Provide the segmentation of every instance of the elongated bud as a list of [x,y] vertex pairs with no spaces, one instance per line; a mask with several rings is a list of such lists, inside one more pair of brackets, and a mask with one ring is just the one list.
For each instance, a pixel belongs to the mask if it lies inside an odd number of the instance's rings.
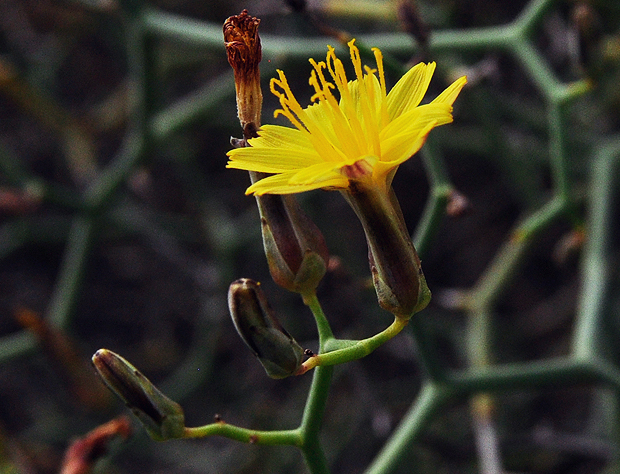
[[[311,219],[303,212],[294,195],[263,195],[256,197],[260,215],[264,248],[272,278],[279,285],[290,291],[305,294],[314,291],[326,272],[329,256],[327,246],[321,232]],[[253,181],[261,178],[258,173],[250,172]]]
[[256,130],[260,125],[260,118],[262,106],[262,94],[260,83],[259,63],[262,57],[261,43],[258,33],[259,19],[249,15],[246,9],[241,14],[229,17],[225,22],[223,26],[224,39],[228,60],[234,71],[238,114],[244,133],[244,137],[249,138],[255,135]]
[[287,377],[295,373],[302,363],[304,350],[288,333],[274,316],[267,302],[259,283],[249,279],[239,279],[230,285],[228,297],[229,307],[232,319],[237,331],[243,340],[258,358],[269,376],[277,379]]
[[399,204],[390,188],[389,195],[372,187],[366,187],[361,183],[352,181],[349,190],[342,193],[354,210],[363,225],[369,249],[369,261],[374,284],[380,306],[402,319],[407,319],[427,306],[431,297],[421,266],[420,260],[405,226]]
[[119,355],[106,349],[100,349],[94,354],[92,359],[94,366],[105,383],[132,411],[143,424],[151,438],[158,441],[182,437],[184,433],[184,413],[180,405],[167,397],[162,393],[143,375],[131,364]]

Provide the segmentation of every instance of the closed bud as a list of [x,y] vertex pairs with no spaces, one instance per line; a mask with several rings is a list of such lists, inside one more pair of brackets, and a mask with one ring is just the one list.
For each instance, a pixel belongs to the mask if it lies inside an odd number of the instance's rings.
[[408,319],[426,307],[430,301],[431,296],[421,267],[421,263],[405,225],[398,202],[391,188],[387,194],[374,187],[368,187],[359,182],[352,181],[349,190],[341,192],[354,210],[363,225],[369,249],[369,262],[375,288],[380,306],[401,319]]
[[[267,194],[256,197],[260,214],[264,247],[271,275],[275,282],[286,289],[303,295],[314,291],[325,274],[329,257],[327,246],[321,232],[311,219],[304,213],[293,195],[272,195]],[[258,173],[250,172],[253,182],[261,177]]]
[[131,364],[123,358],[115,353],[106,349],[100,349],[94,354],[92,359],[94,366],[105,383],[132,411],[143,424],[151,438],[158,441],[183,437],[185,428],[183,411],[180,405],[167,397],[162,393],[143,375]]
[[229,307],[232,319],[237,331],[243,340],[258,358],[269,376],[277,379],[287,377],[294,374],[302,364],[304,351],[302,347],[293,339],[274,316],[267,302],[259,283],[249,279],[239,279],[230,285],[228,297]]

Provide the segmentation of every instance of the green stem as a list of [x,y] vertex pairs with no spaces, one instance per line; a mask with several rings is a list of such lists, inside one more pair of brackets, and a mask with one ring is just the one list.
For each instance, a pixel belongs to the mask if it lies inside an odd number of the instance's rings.
[[395,318],[394,322],[387,328],[383,331],[369,338],[355,341],[332,339],[326,341],[329,351],[321,353],[310,358],[303,364],[297,375],[300,375],[315,367],[336,365],[359,359],[366,356],[401,332],[404,327],[408,324],[408,320]]
[[576,358],[584,360],[601,355],[602,340],[605,326],[603,319],[611,281],[612,263],[609,246],[612,221],[608,217],[613,215],[613,195],[620,181],[620,139],[615,142],[602,148],[593,163],[590,190],[591,195],[589,209],[588,237],[584,251],[583,275],[582,279],[583,283],[575,327],[573,342],[573,353]]
[[94,211],[105,209],[109,204],[117,190],[146,153],[146,148],[150,138],[150,132],[146,118],[149,112],[147,101],[147,91],[152,80],[149,81],[148,66],[145,60],[148,54],[142,21],[132,16],[127,16],[125,25],[126,29],[125,36],[127,47],[127,62],[129,66],[129,82],[132,86],[131,93],[136,107],[132,114],[128,132],[125,136],[120,150],[107,167],[102,171],[98,177],[85,191],[84,199],[90,209]]
[[[320,430],[324,414],[333,372],[333,367],[319,367],[314,372],[311,386],[304,410],[300,430],[302,440],[301,449],[308,468],[312,474],[329,474],[329,470],[319,437]],[[315,293],[304,296],[304,301],[311,310],[314,316],[319,336],[320,351],[324,350],[325,344],[333,338],[333,333]]]
[[80,295],[81,286],[85,272],[92,242],[95,238],[97,227],[95,220],[90,217],[78,216],[74,219],[70,230],[61,268],[47,312],[50,323],[59,328],[66,328],[72,315],[76,303]]
[[312,474],[329,474],[329,470],[325,456],[320,441],[319,436],[328,396],[333,372],[333,367],[319,367],[313,374],[313,378],[309,394],[304,411],[300,430],[302,442],[301,443],[301,448],[304,458],[309,469]]
[[449,200],[450,194],[454,191],[454,187],[450,181],[443,158],[437,149],[436,141],[433,137],[429,137],[425,146],[421,151],[421,155],[427,175],[429,178],[431,188],[429,197],[414,236],[413,241],[419,255],[423,255],[427,253],[431,242],[439,228],[446,211],[446,206]]
[[562,357],[560,358],[520,363],[513,363],[466,369],[449,377],[449,384],[456,391],[461,393],[492,392],[503,391],[513,389],[524,389],[534,387],[556,387],[562,385],[594,384],[599,383],[610,385],[617,389],[620,388],[620,371],[610,363],[601,359],[577,360],[573,357]]
[[404,459],[404,455],[418,438],[439,409],[444,405],[452,394],[452,391],[445,386],[433,383],[426,383],[422,388],[416,399],[396,430],[365,472],[365,474],[387,474],[394,471]]
[[322,352],[326,343],[334,338],[334,336],[330,325],[322,309],[315,292],[303,296],[304,303],[306,304],[313,313],[317,327],[319,338],[320,348],[320,352]]
[[189,428],[185,428],[184,438],[199,438],[216,435],[222,436],[230,439],[246,443],[269,445],[294,445],[299,446],[301,442],[300,434],[299,430],[289,430],[271,431],[253,430],[236,426],[221,421],[199,427]]
[[415,340],[419,362],[422,366],[427,376],[434,382],[440,382],[446,380],[446,370],[439,355],[437,345],[437,338],[430,334],[423,321],[424,316],[417,314],[410,319],[410,325],[411,331]]

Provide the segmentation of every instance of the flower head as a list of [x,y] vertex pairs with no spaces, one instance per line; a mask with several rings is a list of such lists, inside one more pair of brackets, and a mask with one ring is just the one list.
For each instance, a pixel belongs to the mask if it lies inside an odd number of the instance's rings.
[[[381,52],[374,47],[377,70],[362,65],[359,51],[353,40],[348,43],[356,78],[349,82],[342,62],[336,56],[334,48],[329,45],[325,63],[310,59],[313,69],[309,82],[314,89],[313,104],[304,109],[296,99],[283,72],[278,69],[278,77],[271,80],[270,89],[279,98],[281,106],[274,114],[286,116],[296,128],[265,124],[258,132],[259,137],[249,140],[250,147],[231,150],[227,167],[274,174],[255,183],[247,189],[246,194],[289,194],[321,188],[348,190],[352,181],[358,181],[387,193],[397,167],[420,149],[431,129],[452,121],[452,105],[466,81],[465,76],[458,79],[429,104],[420,105],[435,69],[435,63],[420,63],[408,71],[387,94]],[[334,94],[336,89],[339,95],[339,101]]]

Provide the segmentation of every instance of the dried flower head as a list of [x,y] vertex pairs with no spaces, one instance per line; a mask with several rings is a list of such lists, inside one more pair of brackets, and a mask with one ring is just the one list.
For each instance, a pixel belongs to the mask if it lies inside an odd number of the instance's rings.
[[259,19],[249,15],[246,9],[241,14],[229,17],[225,22],[223,26],[224,39],[228,60],[234,71],[238,112],[239,119],[244,130],[244,135],[248,138],[255,135],[255,131],[260,125],[260,119],[262,104],[262,94],[260,86],[260,79],[259,66],[262,56],[260,39],[258,33]]

